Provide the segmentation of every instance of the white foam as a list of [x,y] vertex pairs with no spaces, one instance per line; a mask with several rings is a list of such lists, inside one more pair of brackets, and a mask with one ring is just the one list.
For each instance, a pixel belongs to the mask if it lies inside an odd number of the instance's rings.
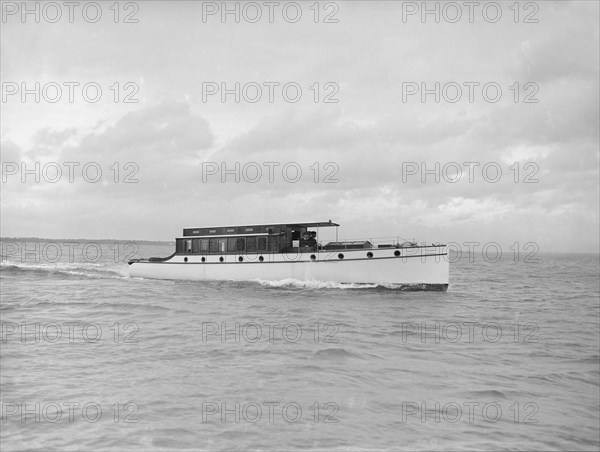
[[127,264],[111,263],[110,264],[104,263],[72,262],[42,263],[16,262],[5,261],[0,263],[0,268],[16,267],[23,270],[37,270],[51,272],[59,272],[72,275],[83,276],[94,278],[124,278],[128,277]]
[[284,287],[297,288],[320,289],[356,289],[375,288],[379,286],[375,284],[341,283],[332,281],[303,280],[299,280],[291,278],[287,278],[282,280],[266,280],[258,279],[252,280],[264,286],[271,287]]

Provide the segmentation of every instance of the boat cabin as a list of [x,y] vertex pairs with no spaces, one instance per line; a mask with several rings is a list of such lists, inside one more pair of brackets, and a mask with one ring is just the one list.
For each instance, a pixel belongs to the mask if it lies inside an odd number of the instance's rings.
[[316,251],[318,247],[317,243],[318,227],[338,227],[339,225],[330,221],[326,222],[315,222],[284,224],[252,225],[240,226],[184,228],[183,237],[176,239],[176,254],[227,254],[278,253],[292,253]]

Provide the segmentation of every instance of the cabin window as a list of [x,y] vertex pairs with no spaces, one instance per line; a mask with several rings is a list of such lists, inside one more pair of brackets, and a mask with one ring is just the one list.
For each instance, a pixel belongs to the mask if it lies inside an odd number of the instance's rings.
[[235,252],[236,250],[236,238],[228,238],[228,242],[227,249],[228,252]]
[[184,251],[184,241],[182,240],[176,240],[176,252],[179,253],[183,253]]
[[241,237],[238,237],[236,243],[236,251],[239,252],[244,252],[245,250],[245,238]]
[[209,249],[211,253],[218,253],[219,249],[218,239],[214,238],[210,238],[212,239],[209,239]]
[[192,251],[192,240],[188,239],[189,240],[185,240],[185,252],[187,253],[191,253]]
[[268,246],[268,251],[275,252],[279,251],[279,236],[271,236],[273,237],[269,237]]
[[204,254],[208,253],[209,251],[209,239],[201,239],[200,242],[200,252]]
[[219,239],[218,240],[219,246],[218,248],[221,253],[222,253],[226,252],[227,246],[227,239],[223,238]]
[[200,240],[198,239],[193,239],[192,242],[192,252],[195,254],[199,253],[200,249]]
[[249,253],[253,253],[257,251],[257,237],[247,237],[246,240],[246,251]]
[[209,231],[210,234],[215,234],[216,233],[216,229],[212,229],[210,230]]
[[230,228],[225,230],[227,231],[225,232],[230,233],[235,233],[235,229],[234,228]]
[[245,232],[253,232],[253,228],[245,228]]
[[267,247],[266,245],[267,239],[266,237],[258,237],[258,251],[261,252],[266,251]]

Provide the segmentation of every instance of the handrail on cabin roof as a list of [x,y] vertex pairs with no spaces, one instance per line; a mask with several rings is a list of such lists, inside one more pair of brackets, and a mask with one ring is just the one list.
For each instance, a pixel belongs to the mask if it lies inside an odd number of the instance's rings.
[[278,223],[243,225],[217,226],[211,227],[207,227],[203,226],[199,227],[183,228],[186,229],[206,229],[229,228],[264,227],[275,227],[279,226],[300,227],[306,227],[310,228],[315,227],[336,227],[341,225],[331,222],[331,219],[327,222],[308,222],[286,223]]

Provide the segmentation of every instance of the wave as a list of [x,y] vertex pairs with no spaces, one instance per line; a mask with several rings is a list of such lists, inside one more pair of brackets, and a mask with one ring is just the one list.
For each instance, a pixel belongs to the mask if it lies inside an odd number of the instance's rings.
[[0,271],[4,274],[37,274],[43,276],[54,275],[66,277],[103,278],[114,278],[119,279],[124,278],[128,278],[127,264],[85,263],[36,263],[28,263],[0,262]]
[[258,279],[252,280],[266,287],[283,288],[297,288],[320,289],[370,289],[380,287],[376,284],[343,283],[331,281],[303,280],[299,280],[290,278],[279,280],[266,280]]
[[344,360],[350,358],[362,358],[359,354],[349,351],[344,348],[328,348],[321,350],[317,351],[313,356],[317,359],[328,360],[326,361],[337,360]]
[[[41,276],[46,276],[96,278],[107,278],[120,279],[129,278],[128,265],[123,263],[60,262],[54,263],[35,263],[9,262],[0,262],[0,270],[4,275],[22,273],[37,274]],[[350,289],[371,290],[414,290],[422,285],[390,284],[362,283],[343,283],[332,281],[302,280],[287,278],[280,280],[271,280],[255,279],[250,281],[268,288],[317,289],[331,289],[346,290]],[[249,281],[226,281],[226,283],[246,283]]]
[[269,280],[257,279],[251,280],[265,287],[280,288],[316,289],[340,289],[344,290],[351,289],[366,289],[393,290],[404,291],[423,290],[425,284],[411,284],[375,283],[342,283],[333,281],[299,280],[290,278],[279,280]]

